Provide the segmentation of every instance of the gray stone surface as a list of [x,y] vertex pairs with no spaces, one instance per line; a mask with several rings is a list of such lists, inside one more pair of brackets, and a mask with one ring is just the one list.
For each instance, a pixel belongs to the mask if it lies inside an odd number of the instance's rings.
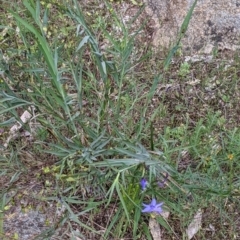
[[33,239],[44,230],[46,230],[47,227],[45,222],[46,220],[46,216],[36,211],[31,210],[25,213],[21,212],[21,208],[16,208],[14,213],[13,214],[5,215],[4,224],[4,229],[6,236],[13,238],[13,236],[17,236],[19,238],[17,239],[26,240],[31,240]]
[[[187,51],[189,53],[201,53],[210,54],[215,47],[222,50],[235,50],[240,48],[240,0],[198,0],[197,5],[196,6],[186,34],[182,41],[183,50]],[[156,46],[169,47],[176,41],[180,27],[188,11],[195,0],[144,0],[146,4],[146,11],[155,20],[155,33],[153,39],[153,45]]]

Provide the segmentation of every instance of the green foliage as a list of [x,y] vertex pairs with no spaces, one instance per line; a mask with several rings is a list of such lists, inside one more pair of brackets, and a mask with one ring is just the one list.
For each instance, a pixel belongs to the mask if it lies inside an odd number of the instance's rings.
[[[190,68],[196,71],[194,64],[184,63],[174,69],[175,75],[172,79],[167,77],[171,72],[170,63],[179,46],[182,38],[186,31],[197,0],[193,4],[182,25],[176,45],[170,52],[162,66],[152,75],[152,62],[146,53],[139,52],[138,37],[145,27],[145,22],[133,31],[131,29],[143,11],[142,7],[128,23],[124,22],[111,3],[106,0],[103,12],[89,14],[80,8],[77,0],[60,3],[56,1],[40,1],[24,0],[20,13],[14,8],[9,11],[14,20],[11,27],[4,27],[17,44],[5,49],[10,61],[5,56],[1,58],[1,68],[4,74],[1,79],[0,100],[1,127],[5,129],[18,121],[23,124],[17,111],[33,108],[33,119],[39,127],[31,132],[37,141],[26,150],[44,154],[44,166],[39,171],[46,188],[54,187],[50,194],[42,197],[42,201],[56,201],[66,210],[51,228],[39,235],[39,239],[51,237],[59,226],[67,226],[67,231],[77,238],[87,239],[89,234],[106,239],[130,236],[134,239],[152,239],[147,222],[148,216],[141,213],[142,202],[154,198],[164,202],[164,210],[172,212],[169,221],[158,215],[156,220],[170,235],[185,231],[186,224],[197,209],[210,207],[225,212],[220,216],[227,219],[229,214],[223,202],[229,199],[235,203],[235,198],[239,197],[239,143],[240,133],[237,128],[226,128],[228,118],[220,111],[215,111],[218,107],[203,97],[185,95],[178,86],[174,93],[174,84],[180,85],[186,77],[186,95],[194,88],[187,83]],[[21,174],[27,172],[29,166],[17,161],[23,148],[12,145],[10,151],[3,148],[0,164],[0,176],[11,175],[11,185],[15,182]],[[232,101],[231,94],[237,87],[237,73],[230,91],[217,92],[218,98],[228,103]],[[107,216],[104,225],[104,232],[98,230],[98,216]],[[143,176],[150,183],[146,190],[142,192],[139,183]],[[2,208],[7,204],[6,192],[1,192]],[[203,81],[202,86],[197,86],[200,94],[206,89],[208,82]],[[31,130],[27,122],[22,128]],[[202,105],[208,103],[209,109],[203,109]],[[4,232],[0,220],[0,234]],[[163,186],[158,185],[165,180]],[[3,142],[6,137],[1,135]]]
[[185,62],[181,64],[179,71],[179,73],[178,73],[180,77],[184,77],[188,74],[190,73],[190,67],[189,63]]
[[185,35],[188,28],[189,23],[196,5],[198,1],[199,0],[195,0],[192,5],[187,14],[186,17],[185,17],[180,29],[178,38],[177,39],[175,46],[173,46],[166,59],[164,63],[164,69],[167,70],[173,57],[177,52],[179,49],[181,41],[184,36]]

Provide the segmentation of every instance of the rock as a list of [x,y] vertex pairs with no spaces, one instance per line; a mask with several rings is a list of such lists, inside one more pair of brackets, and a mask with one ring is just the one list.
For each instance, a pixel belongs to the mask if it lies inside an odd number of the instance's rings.
[[[240,0],[198,0],[188,27],[188,29],[182,41],[182,50],[190,54],[202,53],[207,54],[212,53],[213,49],[224,50],[232,50],[234,51],[240,48]],[[160,47],[168,48],[176,42],[179,31],[184,18],[195,0],[144,0],[146,4],[146,12],[152,17],[155,22],[155,33],[153,39],[153,45],[156,47]]]

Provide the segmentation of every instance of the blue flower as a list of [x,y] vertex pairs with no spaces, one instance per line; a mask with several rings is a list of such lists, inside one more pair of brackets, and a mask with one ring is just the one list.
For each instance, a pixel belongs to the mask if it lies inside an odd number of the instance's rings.
[[157,203],[156,199],[152,199],[151,203],[149,204],[144,204],[143,202],[144,209],[141,211],[144,213],[158,213],[158,214],[162,213],[162,210],[163,212],[161,205],[162,207],[163,203]]
[[142,178],[140,182],[140,185],[143,191],[147,188],[148,183],[146,179],[144,178]]

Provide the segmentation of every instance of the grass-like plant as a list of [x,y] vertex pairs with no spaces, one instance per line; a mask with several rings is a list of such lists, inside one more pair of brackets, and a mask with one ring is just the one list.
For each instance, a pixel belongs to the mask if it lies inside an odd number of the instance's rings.
[[[14,71],[20,71],[17,67],[4,72],[6,77],[1,80],[0,101],[1,127],[5,127],[19,121],[25,130],[32,131],[35,141],[30,151],[44,152],[43,156],[50,159],[41,161],[46,165],[41,169],[46,188],[50,185],[51,192],[38,198],[42,201],[56,201],[65,210],[53,226],[40,234],[38,239],[49,239],[60,226],[64,230],[62,234],[71,234],[72,238],[88,239],[90,235],[97,239],[119,239],[128,236],[134,239],[151,239],[151,233],[147,223],[148,217],[156,217],[156,221],[163,227],[166,235],[178,235],[178,231],[184,232],[193,215],[199,208],[216,209],[222,212],[223,221],[228,218],[228,211],[223,207],[226,201],[234,202],[234,207],[239,206],[235,202],[238,192],[239,184],[238,141],[240,134],[238,129],[230,130],[224,128],[226,120],[218,113],[208,109],[203,118],[190,119],[184,96],[176,94],[168,103],[167,89],[161,96],[161,101],[157,107],[152,108],[152,102],[155,98],[161,84],[166,85],[166,77],[170,67],[170,63],[185,33],[197,1],[195,1],[184,21],[176,45],[170,52],[160,71],[151,79],[145,79],[142,83],[138,77],[137,67],[141,64],[147,64],[148,55],[138,57],[136,49],[136,39],[146,24],[146,21],[132,33],[130,29],[143,10],[142,7],[128,23],[123,21],[108,1],[104,2],[104,9],[111,17],[111,27],[99,12],[98,23],[89,24],[86,19],[89,14],[84,14],[76,0],[69,3],[43,4],[39,1],[23,0],[24,9],[19,14],[14,10],[9,11],[13,17],[18,32],[17,39],[26,55],[20,66],[21,80],[19,81]],[[13,144],[8,147],[13,150],[3,149],[2,166],[1,175],[12,174],[11,166],[21,155],[22,148]],[[61,21],[65,21],[74,27],[60,29],[55,38],[51,34],[51,25],[54,25],[51,13],[58,15]],[[33,128],[22,122],[18,113],[18,109],[30,111],[37,126]],[[27,171],[25,164],[18,164],[20,171],[12,175],[11,183]],[[9,203],[5,189],[2,193],[1,210]],[[174,217],[167,220],[159,214],[168,210]],[[192,65],[187,65],[188,69],[181,76],[180,82],[191,72]],[[174,115],[185,117],[179,125]],[[166,123],[163,119],[167,121],[166,126],[157,129],[158,122]],[[99,214],[103,220],[102,225],[97,222]],[[59,40],[62,35],[67,38],[67,42]],[[1,221],[0,230],[3,235],[3,225]],[[195,106],[201,106],[200,102],[195,101]],[[174,113],[169,117],[168,110]],[[171,101],[174,106],[170,109]],[[177,219],[181,219],[181,225]],[[179,103],[175,104],[176,98]]]

